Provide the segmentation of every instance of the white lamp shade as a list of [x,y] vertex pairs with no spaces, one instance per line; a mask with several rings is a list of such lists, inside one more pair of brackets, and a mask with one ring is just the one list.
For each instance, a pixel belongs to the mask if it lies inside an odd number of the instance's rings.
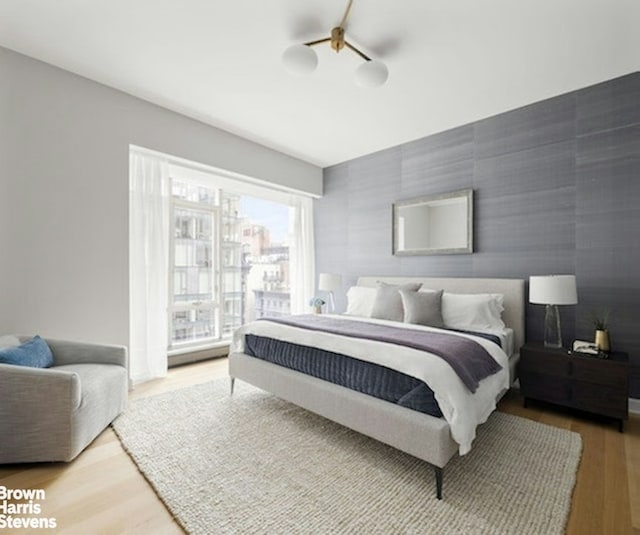
[[321,273],[319,276],[318,290],[322,291],[331,292],[335,292],[341,289],[342,285],[342,280],[341,275],[333,274]]
[[301,75],[308,74],[314,71],[318,63],[318,58],[316,52],[309,46],[301,44],[291,46],[284,51],[282,58],[285,67],[290,74]]
[[535,304],[564,305],[574,305],[578,303],[577,295],[576,280],[575,275],[549,275],[547,276],[531,276],[529,288],[529,302]]
[[373,60],[365,62],[358,67],[355,74],[356,83],[362,87],[371,88],[380,86],[385,83],[388,77],[388,70],[385,64],[379,61]]

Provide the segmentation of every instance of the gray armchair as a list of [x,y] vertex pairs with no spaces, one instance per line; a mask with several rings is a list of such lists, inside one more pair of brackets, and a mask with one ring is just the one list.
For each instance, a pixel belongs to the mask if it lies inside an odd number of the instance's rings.
[[[54,363],[51,368],[34,368],[0,364],[0,464],[48,461],[71,461],[112,421],[126,408],[128,391],[127,351],[125,347],[93,344],[47,339],[47,343],[52,351]],[[21,336],[21,341],[28,339]]]

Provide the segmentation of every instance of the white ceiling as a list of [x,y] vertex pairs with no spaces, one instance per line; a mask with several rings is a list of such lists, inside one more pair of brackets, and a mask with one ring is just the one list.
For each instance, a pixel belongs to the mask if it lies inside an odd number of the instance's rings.
[[346,0],[0,0],[0,45],[63,68],[323,167],[327,166],[640,69],[640,0],[355,0],[346,27],[347,40],[389,66],[389,81],[378,89],[363,89],[354,84],[353,71],[360,60],[346,49],[338,55],[327,45],[318,46],[319,68],[308,77],[293,77],[282,68],[281,53],[290,44],[327,36],[343,15]]

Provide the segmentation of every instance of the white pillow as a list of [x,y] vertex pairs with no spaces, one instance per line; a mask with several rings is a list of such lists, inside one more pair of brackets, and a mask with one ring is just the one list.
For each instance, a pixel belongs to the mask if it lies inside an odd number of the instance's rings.
[[347,292],[347,297],[348,301],[346,315],[370,317],[372,312],[378,288],[358,286],[352,286]]
[[444,292],[442,299],[442,314],[445,327],[456,329],[476,331],[489,330],[502,330],[506,327],[501,316],[504,309],[504,294],[456,294]]
[[13,335],[4,335],[0,337],[0,349],[12,347],[17,347],[21,345],[21,343],[17,336]]

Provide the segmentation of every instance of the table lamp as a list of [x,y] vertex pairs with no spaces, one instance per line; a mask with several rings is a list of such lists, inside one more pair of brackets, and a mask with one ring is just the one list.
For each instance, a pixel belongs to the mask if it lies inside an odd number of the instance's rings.
[[321,273],[319,276],[318,290],[326,292],[329,294],[329,312],[335,312],[335,305],[334,292],[340,290],[342,286],[342,280],[341,275],[337,274],[333,274]]
[[529,280],[529,302],[533,304],[546,304],[544,335],[544,343],[545,347],[554,347],[558,348],[562,347],[562,340],[560,318],[558,305],[574,305],[578,302],[577,297],[576,280],[575,275],[548,275],[546,276],[531,276]]

